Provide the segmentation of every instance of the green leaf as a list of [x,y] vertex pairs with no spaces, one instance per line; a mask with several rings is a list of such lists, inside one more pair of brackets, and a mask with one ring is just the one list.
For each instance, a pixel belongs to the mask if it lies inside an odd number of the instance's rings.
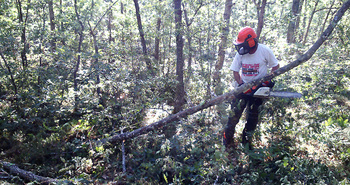
[[167,184],[168,182],[168,181],[166,176],[163,172],[164,181],[165,180]]

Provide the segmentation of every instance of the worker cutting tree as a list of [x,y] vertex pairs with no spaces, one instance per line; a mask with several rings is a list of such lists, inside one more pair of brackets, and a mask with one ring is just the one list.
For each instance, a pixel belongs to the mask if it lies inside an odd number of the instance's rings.
[[[234,42],[237,52],[230,68],[233,72],[236,87],[240,86],[244,84],[263,77],[268,73],[269,68],[272,72],[278,69],[279,65],[278,61],[270,48],[265,45],[258,42],[257,35],[253,29],[249,27],[245,27],[238,33],[237,40]],[[231,107],[232,111],[225,129],[223,137],[223,142],[227,149],[234,149],[234,140],[235,128],[245,108],[247,108],[247,120],[242,135],[242,142],[244,145],[248,144],[250,149],[252,148],[251,140],[253,133],[257,126],[259,117],[259,108],[263,103],[263,99],[252,96],[257,89],[258,88],[253,88],[241,94],[237,98],[232,101]],[[268,87],[272,88],[274,84],[270,81],[260,84],[260,87]]]

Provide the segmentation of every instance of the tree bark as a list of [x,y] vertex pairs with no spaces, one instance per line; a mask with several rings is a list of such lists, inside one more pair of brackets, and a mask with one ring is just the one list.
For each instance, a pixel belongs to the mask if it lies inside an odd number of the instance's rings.
[[219,46],[218,56],[218,60],[215,66],[215,71],[213,77],[213,78],[215,85],[219,83],[220,83],[221,79],[220,74],[221,69],[222,69],[225,58],[225,52],[227,44],[227,37],[229,33],[229,27],[230,23],[231,11],[233,4],[232,5],[232,0],[226,0],[225,7],[224,16],[223,14],[224,22],[224,26],[221,31],[221,42]]
[[[24,69],[28,66],[26,65],[28,65],[26,53],[27,53],[27,49],[26,32],[26,26],[28,17],[29,5],[27,7],[25,19],[24,18],[23,12],[22,9],[22,4],[21,0],[17,0],[17,5],[19,21],[20,25],[22,26],[21,31],[21,42],[23,46],[23,48],[21,52],[21,57],[23,70]],[[30,1],[27,2],[30,3]]]
[[[219,45],[218,55],[218,59],[215,65],[215,70],[213,76],[213,80],[214,90],[216,95],[222,95],[224,91],[224,86],[221,82],[221,72],[225,58],[225,52],[227,44],[227,37],[229,33],[230,19],[231,15],[231,11],[233,4],[232,5],[232,0],[226,0],[225,7],[224,15],[223,16],[224,20],[224,24],[221,31],[221,41]],[[226,111],[226,106],[223,104],[221,104],[217,106],[216,107],[219,119],[223,125],[224,124],[226,123],[228,118],[228,115]]]
[[186,26],[187,34],[186,32],[187,44],[188,50],[189,50],[187,62],[187,76],[185,82],[186,80],[186,86],[189,82],[191,77],[192,71],[192,39],[190,27],[190,22],[188,17],[187,12],[184,7],[184,14]]
[[[131,132],[127,132],[122,134],[115,135],[105,139],[99,141],[103,143],[108,142],[112,144],[125,139],[130,139],[157,129],[162,127],[169,123],[173,122],[186,117],[200,111],[212,106],[219,104],[225,101],[234,99],[239,94],[249,89],[255,85],[257,85],[265,81],[270,80],[275,77],[285,73],[293,69],[303,63],[309,60],[318,49],[330,35],[344,14],[350,7],[350,0],[344,3],[340,9],[339,9],[331,23],[319,38],[313,45],[309,50],[296,60],[289,64],[280,68],[272,73],[264,77],[245,84],[239,87],[235,90],[216,97],[208,101],[204,101],[197,105],[187,109],[171,115],[161,120],[144,127],[142,127]],[[179,1],[175,0],[173,1]]]
[[104,105],[103,100],[102,102],[102,97],[100,97],[101,92],[101,88],[99,86],[100,82],[100,78],[99,59],[99,50],[97,42],[97,37],[95,32],[92,28],[89,22],[90,28],[90,34],[92,35],[93,39],[94,48],[95,52],[94,56],[95,60],[94,63],[94,67],[96,71],[96,80],[95,82],[97,87],[96,92],[97,90],[97,96],[99,99],[99,103],[103,105]]
[[[113,15],[113,11],[111,10],[109,11],[108,20],[108,24],[107,22],[108,26],[107,27],[109,36],[108,37],[108,42],[111,46],[112,42],[114,42],[114,37],[112,35],[112,31],[113,23],[112,25]],[[107,54],[109,55],[108,58],[108,63],[111,63],[116,60],[112,59],[112,54]]]
[[[41,85],[41,78],[43,62],[42,63],[44,52],[44,51],[45,50],[41,49],[41,54],[39,58],[39,73],[37,79],[37,83],[38,87],[42,86]],[[44,35],[46,27],[46,18],[44,17],[43,16],[42,32],[41,30],[40,39],[40,43],[39,48],[43,48],[42,47],[42,43],[44,43]],[[42,13],[46,12],[46,8],[44,5],[42,8]],[[41,92],[41,88],[38,88],[37,89],[38,94],[42,93]],[[64,92],[64,89],[63,90]]]
[[256,29],[257,38],[259,39],[263,28],[264,22],[264,17],[266,4],[267,0],[262,0],[261,5],[260,2],[258,3],[256,3],[255,0],[254,1],[254,2],[257,8],[258,22],[257,31]]
[[328,11],[323,23],[321,29],[320,28],[321,35],[323,31],[326,24],[328,20],[328,18],[331,12],[335,2],[335,0],[333,0],[331,6]]
[[299,8],[301,7],[300,4],[300,0],[293,0],[292,7],[292,14],[291,19],[288,26],[287,37],[287,43],[295,43],[296,41],[295,37],[295,33],[297,29],[297,22],[299,15],[300,11]]
[[139,33],[141,41],[142,49],[144,57],[144,59],[146,63],[147,69],[151,71],[152,74],[153,72],[152,66],[151,64],[151,60],[149,59],[147,50],[146,43],[144,35],[144,31],[143,30],[141,18],[139,5],[138,0],[133,0],[134,2],[136,13],[137,22],[138,26]]
[[[59,30],[58,31],[59,33],[63,33],[64,31],[64,23],[65,22],[61,21],[58,27]],[[62,0],[60,0],[60,9],[59,7],[60,16],[64,15],[63,14],[63,4]],[[65,46],[66,44],[66,42],[64,38],[61,38],[59,39],[62,45]]]
[[[97,27],[102,19],[109,11],[109,8],[101,17],[97,23],[96,24],[94,28],[93,29],[89,21],[88,20],[88,24],[90,29],[90,34],[92,35],[93,39],[93,43],[95,52],[94,57],[95,58],[94,65],[93,65],[95,69],[96,73],[96,79],[95,83],[97,87],[96,92],[97,90],[97,96],[99,99],[99,104],[102,104],[104,107],[104,103],[102,97],[100,96],[101,92],[101,89],[99,85],[100,83],[100,75],[99,58],[99,49],[97,41],[97,31],[95,31]],[[92,3],[91,8],[92,10],[94,7],[94,3]],[[93,17],[92,11],[91,13],[91,17]]]
[[134,2],[136,13],[137,22],[138,26],[139,33],[141,41],[142,49],[144,55],[147,55],[147,51],[146,42],[144,36],[144,32],[143,30],[141,18],[139,5],[138,0],[133,0]]
[[182,20],[181,0],[174,0],[175,23],[175,24],[176,45],[176,58],[177,56],[176,69],[177,80],[176,93],[175,104],[173,113],[176,113],[183,109],[182,108],[185,102],[184,96],[185,94],[184,90],[183,71],[184,64],[183,55],[183,49],[184,43],[183,45],[183,40],[182,27],[183,29]]
[[15,175],[20,177],[28,181],[32,181],[31,182],[35,181],[41,184],[45,184],[56,183],[60,180],[47,177],[40,176],[28,171],[21,169],[17,166],[14,164],[8,162],[2,161],[0,161],[2,168],[12,175]]
[[[154,56],[157,61],[161,60],[160,59],[160,34],[161,18],[161,11],[159,11],[158,14],[157,22],[156,27],[156,32],[157,32],[155,40],[155,47]],[[159,4],[161,4],[161,1],[163,0],[159,0]]]
[[300,31],[297,30],[300,30],[300,23],[301,13],[304,2],[304,0],[300,0],[297,16],[296,21],[295,28],[295,32],[294,34],[296,42],[295,40],[296,43],[297,41],[297,37],[299,33],[300,35]]
[[[53,2],[54,1],[50,0],[48,2],[49,11],[50,25],[51,34],[52,32],[54,35],[55,28],[55,21],[54,23],[55,19],[53,6]],[[53,36],[52,40],[50,41],[51,45],[51,52],[54,52],[56,47],[56,45],[55,36]]]
[[77,30],[79,37],[79,41],[77,55],[77,60],[75,68],[73,73],[74,81],[75,100],[75,111],[77,111],[79,102],[79,98],[77,94],[78,90],[78,87],[77,74],[79,70],[80,65],[81,53],[82,49],[81,51],[82,44],[84,37],[84,32],[83,34],[84,28],[84,26],[80,19],[80,16],[78,12],[77,4],[77,0],[74,0],[74,7],[76,15],[77,21],[79,23],[80,27],[81,28]]
[[[173,114],[175,114],[179,112],[183,109],[183,105],[185,104],[185,93],[184,89],[183,70],[184,65],[183,54],[183,45],[182,27],[183,29],[182,20],[181,0],[174,0],[175,25],[176,45],[176,59],[177,57],[176,66],[176,77],[177,83],[175,93],[175,101],[174,105]],[[171,138],[176,132],[176,126],[172,124],[167,126],[163,128],[163,132],[164,132],[166,138]]]

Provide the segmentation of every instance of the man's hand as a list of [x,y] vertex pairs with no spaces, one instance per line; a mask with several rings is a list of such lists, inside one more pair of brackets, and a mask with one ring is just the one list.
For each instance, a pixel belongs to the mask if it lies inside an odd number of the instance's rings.
[[269,81],[267,81],[263,82],[261,86],[264,87],[268,87],[272,88],[275,84],[275,82],[271,80]]
[[239,73],[240,72],[234,71],[233,72],[234,78],[236,82],[240,85],[244,83]]

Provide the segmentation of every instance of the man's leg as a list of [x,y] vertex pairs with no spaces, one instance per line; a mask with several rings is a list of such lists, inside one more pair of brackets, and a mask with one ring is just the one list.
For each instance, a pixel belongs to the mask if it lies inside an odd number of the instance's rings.
[[232,101],[231,106],[231,111],[229,117],[228,122],[224,131],[223,139],[223,143],[226,147],[227,148],[232,148],[234,144],[234,138],[235,128],[246,106],[247,101],[244,99],[237,97],[236,99]]
[[251,142],[253,133],[257,126],[259,117],[259,106],[262,105],[263,101],[262,99],[256,98],[251,98],[248,100],[247,115],[247,122],[243,131],[242,140],[242,142],[244,145],[248,143],[249,144],[249,148],[252,149],[252,147]]

